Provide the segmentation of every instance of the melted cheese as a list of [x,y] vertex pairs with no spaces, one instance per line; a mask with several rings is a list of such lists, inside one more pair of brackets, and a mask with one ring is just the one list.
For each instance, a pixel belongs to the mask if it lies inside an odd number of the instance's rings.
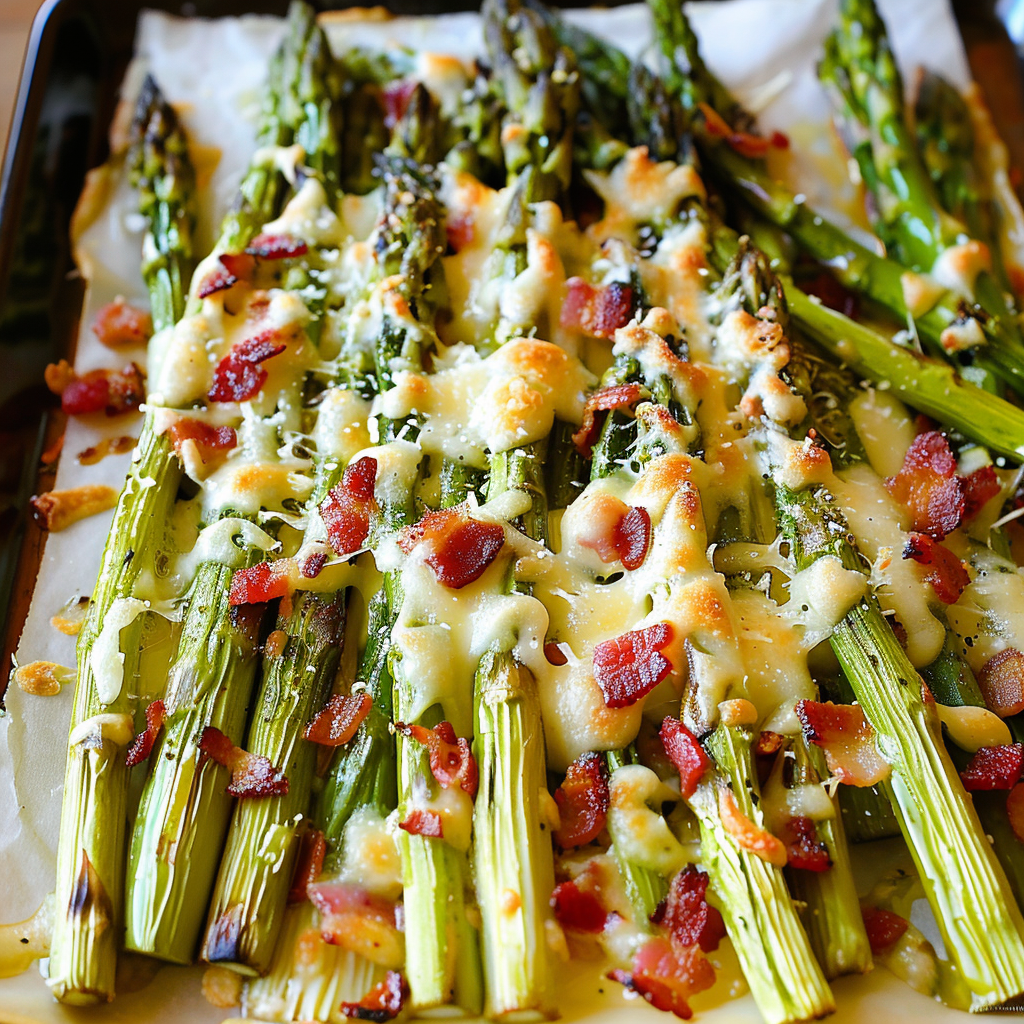
[[104,616],[101,630],[93,644],[89,657],[89,664],[94,676],[98,700],[106,706],[118,699],[123,689],[125,656],[120,647],[120,632],[148,609],[146,603],[135,598],[119,598],[114,600]]
[[1013,738],[1009,728],[1004,721],[988,709],[973,706],[951,707],[937,705],[938,716],[955,744],[968,753],[974,753],[983,747],[998,746],[1013,743]]
[[396,900],[402,893],[402,873],[401,860],[395,837],[396,824],[393,820],[381,817],[374,807],[367,805],[355,811],[345,825],[343,836],[343,853],[340,859],[341,869],[339,880],[352,882],[385,899]]
[[357,392],[335,386],[326,392],[317,409],[317,420],[313,435],[313,440],[320,455],[341,465],[347,465],[356,453],[370,445],[370,437],[367,423],[370,412],[370,403],[360,397]]
[[972,239],[944,250],[936,259],[930,274],[934,280],[958,295],[973,301],[976,279],[981,272],[991,273],[991,255],[988,248],[984,243]]
[[124,748],[131,742],[134,735],[134,722],[131,715],[123,713],[100,713],[82,721],[71,730],[68,741],[69,747],[81,744],[87,749],[100,749],[108,742],[117,748]]
[[282,234],[303,240],[311,245],[337,247],[342,245],[348,235],[345,226],[330,205],[323,187],[318,178],[310,176],[303,183],[298,191],[287,204],[279,217],[262,227],[262,233],[268,235]]
[[613,841],[614,853],[625,860],[657,872],[668,879],[684,866],[687,861],[686,852],[669,828],[663,816],[653,810],[650,805],[678,799],[677,794],[666,786],[651,769],[641,765],[626,765],[616,769],[612,774],[609,783],[609,802],[607,826]]
[[914,439],[916,432],[913,418],[903,403],[889,393],[872,388],[858,394],[849,403],[848,410],[872,468],[882,478],[895,476],[902,468],[906,453]]

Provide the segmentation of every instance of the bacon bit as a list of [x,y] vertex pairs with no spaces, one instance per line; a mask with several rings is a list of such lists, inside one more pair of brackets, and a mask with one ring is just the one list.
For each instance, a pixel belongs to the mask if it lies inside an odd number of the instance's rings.
[[613,708],[630,706],[647,694],[671,671],[672,665],[661,652],[673,639],[673,630],[670,624],[663,622],[630,632],[596,645],[593,655],[594,676],[602,692],[606,706]]
[[316,579],[326,565],[328,560],[328,556],[326,552],[319,551],[311,554],[303,560],[299,568],[301,575],[307,579]]
[[681,721],[672,717],[666,717],[662,723],[659,734],[665,752],[680,775],[681,793],[684,799],[689,799],[694,793],[701,778],[712,762],[697,739]]
[[674,942],[683,947],[698,945],[705,954],[716,950],[726,933],[722,914],[705,899],[710,876],[690,864],[673,878],[668,895],[651,918],[654,923],[663,925],[669,932]]
[[769,140],[772,147],[785,150],[790,148],[790,139],[786,134],[777,130],[772,132]]
[[624,568],[630,571],[640,567],[646,558],[650,546],[652,527],[650,516],[645,508],[632,506],[616,526],[614,533],[614,544]]
[[568,880],[557,885],[551,895],[550,902],[555,918],[562,927],[569,930],[588,933],[601,933],[607,922],[608,914],[593,891],[580,889],[575,880]]
[[605,827],[610,800],[608,772],[604,759],[596,752],[587,752],[576,758],[569,766],[562,784],[553,795],[559,809],[559,827],[554,836],[556,844],[563,850],[585,845],[595,840]]
[[765,157],[772,144],[786,149],[789,139],[781,146],[775,140],[775,136],[782,133],[775,133],[771,140],[746,132],[734,131],[719,113],[705,103],[699,103],[699,108],[704,115],[706,127],[710,135],[721,138],[736,152],[749,159],[760,159]]
[[775,754],[787,744],[787,740],[785,736],[768,730],[762,730],[758,735],[755,746],[755,753],[759,756],[771,756]]
[[404,79],[390,84],[382,90],[382,97],[385,115],[384,124],[390,130],[404,116],[417,83],[411,79]]
[[461,787],[471,797],[475,796],[479,780],[478,767],[471,751],[470,740],[456,736],[453,726],[448,721],[443,721],[433,728],[396,722],[396,731],[428,748],[431,772],[438,784],[443,788]]
[[928,431],[917,436],[908,449],[903,466],[897,475],[886,479],[885,486],[892,497],[910,511],[912,530],[927,534],[935,540],[941,540],[961,524],[965,511],[964,483],[956,474],[956,463],[946,438],[939,431]]
[[876,955],[880,954],[895,943],[906,931],[908,927],[908,921],[891,911],[876,907],[862,907],[862,916],[872,953]]
[[268,372],[260,365],[265,361],[285,351],[286,345],[279,340],[281,333],[278,329],[269,329],[233,345],[230,351],[218,364],[215,370],[213,383],[206,396],[213,402],[238,402],[250,400],[258,395],[268,377]]
[[258,798],[287,794],[289,786],[288,778],[264,756],[250,753],[233,744],[229,737],[218,729],[208,726],[203,731],[199,747],[203,754],[231,772],[231,780],[227,788],[227,793],[240,798]]
[[989,659],[978,674],[978,680],[986,705],[1002,719],[1016,714],[1024,709],[1024,653],[1014,648],[1008,648]]
[[974,471],[966,477],[962,477],[965,504],[964,521],[972,520],[991,499],[1000,493],[1001,487],[994,468],[989,464]]
[[873,785],[888,777],[891,767],[880,755],[874,743],[874,731],[866,720],[860,706],[800,700],[795,707],[806,739],[824,750],[830,772],[843,783],[861,787]]
[[302,256],[308,252],[308,246],[306,242],[285,234],[260,234],[253,239],[245,249],[246,254],[263,259],[275,260]]
[[213,426],[197,419],[188,417],[181,417],[170,426],[167,432],[176,453],[181,457],[183,447],[186,441],[191,441],[197,446],[201,458],[206,461],[208,454],[215,451],[227,451],[237,446],[237,436],[235,430],[228,426]]
[[114,301],[103,306],[97,313],[93,321],[92,330],[95,335],[104,346],[114,348],[130,345],[141,345],[146,343],[152,332],[152,325],[149,313],[127,303],[123,297],[118,296]]
[[115,507],[118,495],[114,489],[105,485],[85,485],[77,488],[51,491],[32,497],[30,501],[34,520],[41,529],[51,532],[60,532],[76,522]]
[[632,316],[633,306],[633,290],[629,285],[614,282],[602,287],[595,287],[578,277],[572,277],[567,283],[567,294],[560,313],[560,327],[576,330],[593,337],[612,338],[616,330],[626,325]]
[[341,946],[387,967],[396,967],[404,961],[402,938],[397,926],[395,904],[369,892],[364,888],[351,884],[331,880],[317,882],[307,886],[308,898],[321,915],[320,936],[328,944]]
[[318,508],[326,528],[329,542],[335,553],[341,556],[353,553],[362,547],[369,533],[371,515],[375,508],[374,487],[378,467],[375,458],[365,456],[346,467],[341,481],[328,494]]
[[145,398],[144,373],[136,363],[131,363],[122,371],[107,369],[95,369],[79,377],[66,361],[62,360],[57,364],[50,364],[45,370],[45,379],[48,387],[52,392],[61,396],[62,411],[68,415],[84,415],[104,410],[107,416],[114,416],[136,410]]
[[135,736],[127,752],[126,763],[128,767],[133,767],[148,759],[151,753],[157,737],[164,723],[166,714],[164,701],[158,699],[148,705],[145,712],[146,724],[145,730]]
[[340,1006],[340,1011],[343,1016],[380,1024],[394,1019],[399,1015],[409,994],[407,983],[398,971],[388,971],[384,980],[376,985],[357,1003],[344,1001]]
[[439,839],[443,839],[443,822],[440,814],[435,811],[417,808],[412,810],[406,818],[397,826],[410,834]]
[[307,724],[303,733],[304,739],[326,747],[336,747],[348,742],[352,738],[371,709],[373,701],[367,692],[347,695],[333,694],[321,711]]
[[614,969],[607,977],[642,995],[646,1001],[659,1010],[672,1013],[681,1019],[688,1020],[693,1015],[687,1001],[692,996],[711,987],[715,979],[714,968],[697,946],[683,947],[657,936],[647,941],[634,956],[631,973]]
[[249,567],[237,570],[232,575],[229,593],[229,604],[233,606],[248,604],[257,604],[284,597],[291,592],[290,576],[275,569],[277,563],[264,561]]
[[240,281],[251,279],[256,265],[255,257],[247,253],[233,254],[224,253],[219,256],[220,266],[213,269],[198,287],[198,298],[204,299],[218,292],[228,289]]
[[1007,811],[1012,829],[1018,840],[1024,844],[1024,783],[1018,783],[1009,793],[1007,799]]
[[82,465],[91,465],[96,464],[109,455],[123,454],[133,449],[136,443],[136,438],[128,435],[122,435],[102,440],[98,445],[86,448],[77,455],[77,461]]
[[559,643],[552,641],[545,643],[544,650],[545,657],[549,663],[555,666],[564,666],[567,662],[567,657],[561,649]]
[[849,318],[856,320],[859,316],[859,300],[856,294],[852,292],[827,271],[823,271],[812,279],[801,282],[801,287],[805,292],[818,298],[824,306],[842,313]]
[[815,872],[827,871],[832,865],[827,846],[819,839],[814,821],[807,816],[794,816],[789,819],[782,828],[780,837],[786,846],[788,866]]
[[1018,742],[1011,744],[980,748],[973,756],[967,766],[960,774],[964,787],[969,791],[1011,789],[1018,784],[1024,771],[1024,744]]
[[36,696],[53,696],[59,693],[62,685],[75,679],[75,670],[49,661],[36,661],[17,667],[10,678],[24,693]]
[[326,839],[322,832],[314,828],[308,828],[301,836],[299,850],[287,899],[288,904],[302,903],[308,899],[307,890],[309,886],[315,883],[321,873],[327,849]]
[[723,787],[718,791],[718,808],[723,827],[735,840],[741,848],[769,863],[781,867],[787,863],[787,853],[785,845],[780,840],[765,829],[751,821],[740,809],[731,788]]
[[600,388],[588,395],[584,408],[580,428],[572,437],[573,442],[579,452],[586,458],[591,458],[593,446],[599,435],[601,426],[594,413],[601,411],[606,412],[630,407],[638,402],[642,395],[642,389],[638,383],[625,383]]
[[473,243],[475,236],[475,225],[473,216],[463,213],[448,218],[446,222],[446,229],[447,241],[452,250],[457,253]]
[[964,565],[954,553],[924,533],[912,532],[909,536],[901,556],[905,559],[911,559],[920,564],[926,566],[925,579],[932,587],[937,597],[945,604],[953,604],[958,601],[963,591],[970,582],[970,577]]
[[419,542],[426,541],[433,547],[425,559],[440,583],[450,589],[460,589],[478,579],[501,552],[505,542],[504,529],[497,523],[480,521],[469,517],[466,506],[458,506],[453,508],[427,512],[419,522],[403,529],[398,538],[399,548],[408,555]]

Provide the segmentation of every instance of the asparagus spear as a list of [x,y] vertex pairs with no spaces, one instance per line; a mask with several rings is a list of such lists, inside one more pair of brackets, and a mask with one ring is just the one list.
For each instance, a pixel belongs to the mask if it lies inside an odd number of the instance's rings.
[[[122,914],[124,828],[127,811],[128,772],[122,748],[131,731],[130,682],[137,668],[142,622],[134,597],[137,581],[151,568],[180,478],[177,461],[166,438],[154,431],[152,413],[147,413],[129,476],[116,507],[88,617],[77,643],[78,674],[66,771],[58,855],[55,926],[50,951],[48,985],[61,1002],[83,1005],[111,999]],[[140,211],[147,221],[143,275],[150,293],[153,325],[158,332],[171,326],[185,308],[183,284],[191,270],[194,180],[185,138],[174,112],[150,77],[140,95],[133,123],[131,158],[133,179],[140,191]],[[120,724],[121,739],[100,724],[99,715],[113,715]],[[84,726],[89,735],[78,740]]]
[[[920,873],[948,951],[972,991],[974,1008],[996,1005],[1019,994],[1024,987],[1024,921],[941,739],[933,704],[927,701],[919,678],[880,612],[876,599],[869,594],[854,605],[835,628],[829,640],[893,771],[888,792]],[[802,570],[824,556],[837,557],[846,570],[862,571],[860,557],[840,512],[829,499],[826,491],[814,484],[788,486],[781,470],[788,443],[802,444],[802,429],[765,418],[762,425],[765,469],[775,479],[775,498],[782,533],[791,543],[797,568]],[[725,286],[768,322],[784,322],[786,313],[781,287],[762,257],[743,244]],[[793,348],[789,376],[796,393],[809,400],[798,349]]]

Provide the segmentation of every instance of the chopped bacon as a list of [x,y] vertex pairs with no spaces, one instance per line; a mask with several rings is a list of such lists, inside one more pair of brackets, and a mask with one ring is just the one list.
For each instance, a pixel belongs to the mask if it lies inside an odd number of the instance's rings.
[[722,826],[736,842],[739,847],[769,863],[781,867],[785,865],[787,860],[786,846],[775,836],[764,828],[754,822],[741,810],[731,789],[726,786],[718,790],[718,808]]
[[633,290],[629,285],[616,282],[596,288],[577,276],[567,281],[567,293],[560,315],[560,325],[564,328],[578,330],[592,337],[611,338],[617,329],[625,326],[631,318],[633,309]]
[[372,698],[367,692],[346,695],[336,694],[331,696],[327,703],[307,725],[303,733],[304,739],[326,747],[336,747],[348,742],[354,735],[372,707]]
[[832,865],[827,846],[819,839],[814,820],[805,816],[795,816],[788,819],[780,831],[780,838],[786,846],[787,856],[787,864],[791,867],[817,872],[827,871]]
[[848,705],[801,700],[795,705],[806,739],[824,750],[829,769],[842,783],[863,787],[873,785],[889,776],[890,766],[881,756],[874,743],[874,733],[859,705]]
[[219,256],[220,266],[214,268],[199,285],[197,293],[200,299],[204,299],[216,293],[230,288],[240,281],[251,279],[256,265],[255,257],[247,253],[234,254],[224,253]]
[[684,869],[677,873],[672,880],[668,895],[658,908],[651,920],[666,927],[675,942],[684,947],[697,945],[705,954],[716,950],[726,933],[722,914],[705,899],[710,876],[690,864]]
[[545,657],[548,662],[555,666],[564,666],[568,661],[567,657],[561,649],[559,642],[550,641],[545,643],[544,650]]
[[1017,783],[1009,793],[1007,799],[1007,811],[1012,830],[1019,841],[1024,843],[1024,783]]
[[755,753],[759,756],[764,756],[766,757],[774,755],[788,742],[785,736],[768,730],[761,730],[758,734],[755,746]]
[[91,330],[103,345],[111,348],[145,344],[152,332],[152,323],[149,313],[127,303],[122,296],[105,305],[96,313]]
[[263,259],[275,260],[302,256],[308,252],[308,246],[306,242],[285,234],[260,234],[253,239],[246,248],[245,253]]
[[256,604],[287,596],[292,589],[289,573],[278,570],[276,562],[263,561],[249,567],[237,570],[233,573],[229,591],[229,603],[233,606],[245,604]]
[[987,706],[996,714],[1003,718],[1017,714],[1024,709],[1024,653],[1015,648],[1008,648],[995,655],[987,661],[978,674],[978,681]]
[[186,441],[193,441],[198,448],[204,461],[208,453],[215,451],[226,451],[234,448],[237,444],[237,436],[235,430],[228,426],[213,426],[197,419],[188,417],[180,417],[169,427],[167,432],[176,453],[181,456],[183,446]]
[[267,379],[268,374],[261,364],[267,360],[285,351],[286,345],[280,340],[281,332],[276,329],[269,329],[233,345],[230,351],[218,364],[214,372],[214,379],[207,396],[211,401],[220,402],[247,401],[257,396]]
[[460,589],[478,579],[496,558],[504,546],[505,536],[503,527],[499,523],[481,521],[470,517],[465,505],[438,511],[428,511],[419,522],[403,529],[398,540],[399,548],[408,555],[419,542],[426,541],[432,549],[425,559],[440,583],[450,589]]
[[652,533],[650,514],[644,508],[631,506],[608,492],[599,492],[591,497],[586,510],[586,519],[577,539],[580,546],[594,550],[602,562],[609,563],[620,561],[627,570],[634,570],[644,563],[649,549]]
[[207,726],[203,731],[199,746],[201,752],[231,772],[231,780],[227,788],[227,793],[240,798],[258,798],[287,794],[289,786],[288,778],[281,772],[264,756],[250,753],[238,747],[219,729]]
[[573,436],[574,445],[584,457],[591,458],[594,443],[598,440],[601,424],[594,414],[600,411],[607,412],[632,406],[640,400],[643,391],[638,383],[627,383],[602,387],[588,395],[584,408],[580,428]]
[[842,313],[849,318],[856,320],[859,316],[859,301],[857,295],[849,290],[827,271],[823,271],[812,279],[801,282],[801,287],[805,292],[818,298],[824,306]]
[[389,967],[398,967],[404,960],[402,937],[398,927],[395,904],[359,886],[334,880],[321,880],[307,886],[308,898],[321,916],[320,925],[320,936],[328,945],[338,945],[366,956],[374,962]]
[[316,551],[304,558],[299,567],[300,573],[305,579],[316,579],[328,562],[328,554],[323,551]]
[[980,748],[973,756],[967,766],[960,774],[964,786],[967,791],[1012,789],[1020,780],[1024,769],[1024,744],[1018,742],[1011,744]]
[[410,834],[431,838],[443,839],[443,822],[440,814],[431,810],[417,808],[410,811],[407,817],[397,826]]
[[903,559],[912,559],[922,565],[926,566],[925,579],[932,587],[937,597],[945,604],[953,604],[958,601],[963,591],[970,582],[970,577],[964,565],[953,552],[924,533],[910,532],[903,553]]
[[631,506],[614,531],[614,544],[624,568],[633,570],[641,566],[646,558],[651,541],[652,527],[650,516],[645,508]]
[[706,103],[699,103],[699,108],[704,116],[706,129],[710,135],[723,139],[735,152],[749,159],[763,159],[771,148],[788,148],[789,139],[777,131],[769,138],[733,129],[718,112]]
[[148,705],[145,712],[146,724],[146,729],[134,738],[127,752],[126,763],[128,767],[133,767],[148,759],[152,751],[153,746],[165,720],[165,705],[163,700],[155,700]]
[[62,362],[54,367],[48,367],[46,376],[48,386],[61,396],[61,408],[68,415],[83,415],[104,411],[108,417],[136,410],[145,399],[144,374],[140,367],[133,362],[122,371],[107,369],[92,370],[81,376],[76,375],[67,364]]
[[446,222],[446,233],[448,243],[452,250],[457,253],[471,244],[475,237],[475,222],[471,215],[463,213],[450,216]]
[[593,656],[594,676],[602,692],[606,706],[613,708],[630,706],[647,694],[671,671],[672,665],[661,652],[672,641],[673,631],[671,624],[660,622],[639,630],[630,631],[620,636],[596,645]]
[[784,150],[790,148],[790,139],[786,134],[777,130],[772,132],[769,140],[772,147]]
[[908,925],[908,921],[891,911],[876,907],[862,907],[862,916],[872,953],[878,955],[894,944],[906,932]]
[[897,475],[886,479],[885,485],[891,496],[909,510],[913,530],[927,534],[935,540],[940,540],[959,526],[965,513],[964,485],[962,479],[956,476],[956,462],[947,440],[940,432],[932,430],[918,435],[907,450],[903,466]]
[[701,778],[712,762],[697,739],[681,721],[670,716],[663,720],[659,734],[665,752],[680,775],[681,795],[686,799],[692,796]]
[[402,723],[395,723],[395,730],[428,748],[431,772],[438,784],[444,788],[460,787],[471,796],[475,796],[479,778],[478,768],[468,739],[457,737],[451,724],[445,720],[433,728]]
[[589,933],[600,933],[605,928],[609,914],[602,905],[595,892],[589,889],[581,889],[575,880],[568,880],[557,885],[552,893],[550,903],[557,921],[563,928],[574,931]]
[[990,465],[986,465],[961,478],[963,483],[965,505],[964,520],[969,520],[975,517],[990,500],[1000,493],[1001,487],[994,468]]
[[403,976],[398,971],[388,971],[384,980],[377,984],[358,1002],[341,1002],[340,1013],[346,1017],[379,1024],[395,1019],[400,1013],[409,994],[408,986]]
[[605,827],[610,799],[610,792],[607,768],[603,757],[593,751],[578,756],[569,766],[563,783],[553,794],[559,809],[560,823],[554,838],[557,845],[563,850],[584,845],[595,840]]
[[390,130],[404,115],[416,86],[415,79],[403,79],[389,84],[382,91],[382,97],[385,115],[384,126]]
[[363,456],[346,467],[341,481],[328,494],[318,508],[327,530],[328,540],[337,555],[347,555],[356,552],[363,546],[369,533],[371,515],[375,508],[374,487],[377,471],[377,461],[369,456]]
[[327,849],[326,839],[323,833],[315,828],[308,828],[301,836],[299,849],[287,899],[288,904],[302,903],[308,899],[307,890],[310,885],[315,883],[321,872]]
[[680,946],[660,937],[649,939],[634,955],[631,973],[616,969],[607,976],[641,995],[646,1001],[659,1010],[671,1013],[687,1021],[693,1015],[687,1001],[692,996],[711,987],[715,979],[714,968],[697,946]]

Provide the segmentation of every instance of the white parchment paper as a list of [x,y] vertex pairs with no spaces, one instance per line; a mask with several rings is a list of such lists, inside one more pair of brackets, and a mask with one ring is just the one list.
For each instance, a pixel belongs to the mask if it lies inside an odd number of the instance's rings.
[[[691,3],[692,16],[709,66],[759,113],[763,127],[787,131],[793,143],[783,170],[812,203],[844,222],[857,221],[829,120],[828,105],[813,71],[825,36],[835,21],[835,0],[733,0],[729,3]],[[177,105],[193,143],[219,151],[215,166],[204,158],[201,176],[207,177],[197,248],[208,246],[252,152],[259,91],[268,59],[283,31],[279,19],[251,17],[201,22],[146,11],[139,20],[135,59],[122,91],[132,99],[146,69],[152,71],[168,98]],[[72,687],[52,698],[26,696],[13,686],[7,692],[7,715],[0,719],[0,924],[30,917],[52,887]],[[72,1011],[54,1004],[37,969],[0,982],[0,1022],[127,1021],[154,1024],[218,1022],[230,1014],[210,1006],[199,996],[200,969],[164,967],[146,989],[121,995],[109,1007],[91,1011]],[[80,239],[81,268],[90,280],[76,365],[79,371],[118,364],[120,357],[99,345],[89,328],[96,310],[119,294],[145,305],[145,291],[139,272],[141,233],[133,194],[118,168],[113,169],[107,206]],[[21,663],[42,659],[74,665],[74,640],[57,632],[48,621],[72,595],[91,593],[110,516],[101,514],[50,537],[17,657]],[[947,0],[879,0],[903,68],[927,65],[961,86],[968,82],[967,64]],[[479,20],[475,13],[442,18],[403,18],[389,22],[327,23],[334,49],[360,44],[380,47],[392,42],[469,57],[483,51]],[[845,978],[833,984],[840,1009],[835,1021],[901,1018],[909,1022],[965,1019],[904,987],[881,968],[862,978]],[[139,432],[139,416],[108,421],[102,416],[70,420],[55,487],[122,482],[129,456],[109,457],[93,467],[81,467],[73,456],[104,436]],[[649,1021],[656,1019],[646,1005],[624,1002],[619,986],[603,982],[597,965],[568,966],[559,1000],[566,1018],[610,1024],[624,1013]],[[645,6],[637,4],[611,10],[571,12],[570,16],[637,56],[650,48],[650,24]],[[759,1020],[751,999],[713,989],[694,1000],[702,1019],[714,1022]],[[128,352],[123,358],[141,360],[143,352]]]

